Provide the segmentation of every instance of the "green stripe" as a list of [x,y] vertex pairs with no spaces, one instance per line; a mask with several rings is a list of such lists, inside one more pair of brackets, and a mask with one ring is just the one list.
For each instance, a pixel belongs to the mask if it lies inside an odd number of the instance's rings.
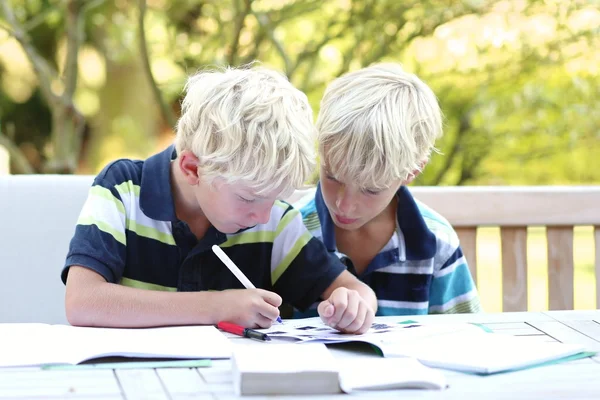
[[176,245],[173,235],[161,232],[157,229],[138,224],[135,220],[127,219],[127,229],[135,233],[139,236],[154,239],[163,243],[171,245]]
[[304,225],[310,230],[314,230],[320,228],[320,221],[317,214],[316,213],[312,213],[303,219],[303,221]]
[[289,266],[293,260],[297,257],[300,252],[313,237],[309,232],[306,232],[298,238],[293,246],[288,253],[279,264],[271,273],[271,280],[273,286],[276,282]]
[[241,244],[258,243],[273,243],[275,239],[275,231],[256,231],[254,232],[243,233],[230,237],[227,241],[220,245],[222,247],[231,247],[235,245]]
[[177,288],[163,286],[155,284],[144,282],[123,277],[121,280],[120,284],[124,286],[141,289],[148,290],[176,292]]
[[276,200],[274,203],[274,206],[276,206],[285,210],[287,210],[290,206],[286,203],[280,200]]
[[131,180],[130,180],[117,185],[115,185],[115,187],[119,193],[124,194],[133,194],[138,197],[139,197],[140,193],[140,186],[136,185],[135,186]]
[[102,231],[110,235],[116,240],[126,246],[126,237],[124,232],[119,231],[115,229],[106,222],[97,220],[90,216],[81,216],[77,222],[78,225],[95,225]]
[[294,218],[300,214],[298,210],[294,209],[293,209],[286,213],[283,217],[279,222],[277,228],[275,232],[275,237],[278,237],[281,232],[290,224],[290,222],[294,220]]
[[123,203],[112,194],[110,190],[101,186],[94,186],[90,189],[89,193],[91,196],[105,199],[113,203],[116,207],[122,214],[126,213]]
[[493,330],[485,325],[480,323],[469,323],[472,325],[476,326],[481,329],[485,332],[488,333],[493,333]]
[[440,312],[440,311],[433,312],[432,314],[446,314],[469,313],[475,313],[481,311],[481,305],[478,298],[474,298],[474,299],[454,305],[454,306],[446,310]]
[[317,220],[317,222],[309,223],[305,223],[306,228],[310,231],[319,230],[320,230],[320,224]]

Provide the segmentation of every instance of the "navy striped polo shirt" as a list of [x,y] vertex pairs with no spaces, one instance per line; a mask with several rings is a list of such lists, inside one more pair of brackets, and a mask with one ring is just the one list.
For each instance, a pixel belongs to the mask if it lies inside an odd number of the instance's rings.
[[69,266],[76,265],[90,268],[110,282],[137,288],[167,291],[194,291],[235,289],[244,287],[210,249],[216,243],[233,260],[256,287],[276,292],[288,303],[303,310],[319,299],[323,292],[346,268],[337,258],[330,255],[322,243],[311,235],[304,226],[301,214],[290,205],[282,201],[275,202],[268,222],[230,234],[221,233],[211,226],[202,239],[198,241],[185,222],[177,219],[171,189],[170,164],[176,156],[174,148],[170,147],[144,161],[121,159],[110,164],[95,178],[78,220],[61,277],[66,282]]

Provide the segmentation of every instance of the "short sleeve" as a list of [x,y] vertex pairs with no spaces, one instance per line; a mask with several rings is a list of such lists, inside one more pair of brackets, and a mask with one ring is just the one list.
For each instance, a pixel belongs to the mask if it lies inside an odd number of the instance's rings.
[[70,266],[77,265],[88,268],[98,273],[111,283],[118,283],[122,277],[126,259],[126,211],[120,195],[115,186],[100,178],[96,178],[92,186],[89,190],[88,195],[78,219],[74,235],[70,243],[65,265],[61,274],[61,279],[65,284]]

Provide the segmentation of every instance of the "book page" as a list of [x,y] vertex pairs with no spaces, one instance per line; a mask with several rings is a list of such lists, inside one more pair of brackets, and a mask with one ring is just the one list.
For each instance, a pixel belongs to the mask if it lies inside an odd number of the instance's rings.
[[319,317],[311,318],[293,320],[287,320],[285,324],[281,325],[273,325],[271,328],[259,330],[268,334],[272,339],[283,340],[287,340],[297,342],[334,343],[338,342],[355,341],[368,338],[374,335],[407,328],[408,325],[399,324],[373,323],[371,328],[364,334],[360,335],[343,333],[324,324]]
[[464,333],[449,334],[441,341],[428,338],[406,345],[396,342],[392,342],[383,345],[389,347],[390,352],[399,353],[417,358],[426,365],[463,371],[487,374],[530,366],[576,354],[585,350],[584,346],[549,342],[533,342],[517,336],[504,335],[499,333],[491,333],[480,335],[463,332]]
[[71,343],[73,357],[71,361],[74,364],[94,358],[109,356],[164,358],[229,358],[231,354],[231,345],[229,340],[213,326],[188,326],[131,329],[121,328],[92,328],[55,325],[54,328],[64,334],[64,339]]
[[486,332],[476,325],[464,323],[458,324],[451,324],[447,323],[441,324],[397,323],[373,323],[370,329],[365,333],[360,335],[343,333],[326,325],[317,317],[288,321],[283,325],[274,325],[270,328],[259,330],[268,334],[270,338],[278,340],[285,340],[304,343],[308,342],[333,343],[339,343],[356,341],[369,343],[378,346],[390,342],[398,342],[407,343],[413,340],[420,340],[425,337],[442,336],[452,333],[465,332],[485,333]]
[[33,366],[41,364],[62,363],[67,363],[69,358],[68,354],[61,354],[56,352],[55,346],[49,344],[55,340],[51,333],[51,325],[34,323],[6,323],[0,325],[0,367],[25,366]]
[[231,357],[231,342],[213,326],[191,326],[137,329],[122,329],[75,327],[66,325],[24,324],[0,324],[0,355],[0,367],[76,364],[90,359],[109,356],[118,356],[148,358],[176,358],[180,359],[227,358]]
[[345,359],[339,362],[340,370],[340,382],[342,390],[347,393],[359,390],[387,390],[409,388],[442,390],[448,386],[443,372],[425,366],[413,358],[402,357],[400,358],[369,358]]

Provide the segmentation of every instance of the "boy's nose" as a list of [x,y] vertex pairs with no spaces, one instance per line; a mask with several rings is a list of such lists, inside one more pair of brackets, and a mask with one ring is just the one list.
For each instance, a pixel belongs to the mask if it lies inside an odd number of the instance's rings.
[[337,197],[336,206],[340,213],[341,213],[345,216],[352,216],[350,213],[354,210],[354,204],[353,197],[346,191],[344,190],[339,192]]

